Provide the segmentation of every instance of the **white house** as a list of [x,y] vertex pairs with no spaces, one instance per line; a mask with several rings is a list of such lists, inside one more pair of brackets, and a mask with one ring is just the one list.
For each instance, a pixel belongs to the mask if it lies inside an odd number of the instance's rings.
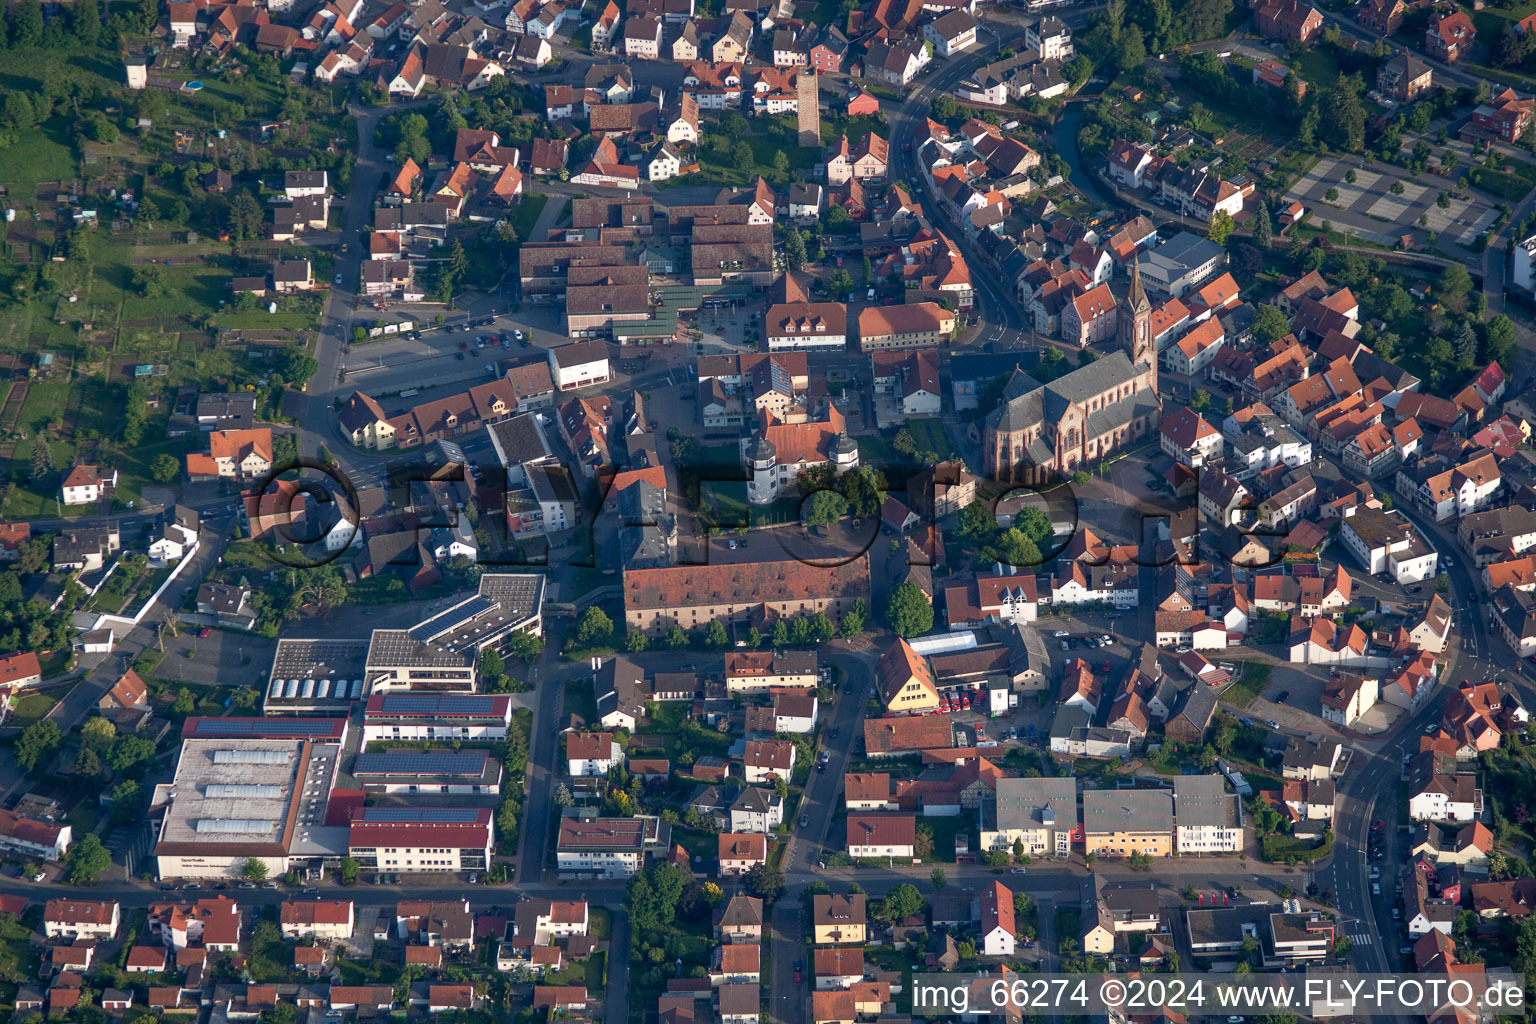
[[1414,756],[1409,763],[1409,815],[1413,821],[1466,822],[1474,820],[1482,808],[1482,794],[1475,774],[1461,771],[1454,755],[1445,755],[1433,750],[1424,750]]
[[566,391],[608,382],[611,376],[606,342],[599,340],[588,340],[550,348],[547,356],[557,390]]
[[567,773],[574,777],[603,777],[616,765],[622,763],[623,751],[611,733],[581,733],[573,732],[566,735]]
[[95,465],[80,464],[73,467],[61,485],[61,499],[64,505],[71,506],[94,504],[116,487],[118,480],[117,469],[105,470]]
[[1371,574],[1386,573],[1403,585],[1420,582],[1435,576],[1438,565],[1438,552],[1425,541],[1401,513],[1366,508],[1343,520],[1338,531],[1339,540]]
[[44,933],[46,938],[67,940],[86,939],[105,940],[115,938],[120,924],[120,905],[114,901],[85,900],[68,898],[56,898],[47,900],[44,915]]
[[181,505],[175,505],[166,512],[159,535],[148,547],[148,554],[151,560],[167,563],[181,559],[198,539],[199,525],[199,515],[197,511]]
[[846,821],[847,851],[852,858],[890,858],[911,860],[915,855],[915,837],[916,817],[910,814],[866,814],[850,814]]
[[979,899],[980,906],[981,950],[987,956],[1010,956],[1014,954],[1016,939],[1016,924],[1013,892],[1001,883],[994,881],[983,890]]
[[941,56],[948,57],[973,47],[977,44],[978,23],[972,14],[956,8],[924,25],[923,38],[934,45],[935,51]]
[[787,783],[791,781],[796,752],[794,745],[786,740],[752,740],[746,742],[743,761],[746,781],[750,783],[768,783],[775,777],[781,778]]

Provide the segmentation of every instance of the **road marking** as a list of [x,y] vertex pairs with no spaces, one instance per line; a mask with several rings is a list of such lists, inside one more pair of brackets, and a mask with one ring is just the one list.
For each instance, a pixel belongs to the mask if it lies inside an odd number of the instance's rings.
[[1373,944],[1373,940],[1371,935],[1367,933],[1360,933],[1356,934],[1352,933],[1350,937],[1357,945],[1364,946],[1369,946]]

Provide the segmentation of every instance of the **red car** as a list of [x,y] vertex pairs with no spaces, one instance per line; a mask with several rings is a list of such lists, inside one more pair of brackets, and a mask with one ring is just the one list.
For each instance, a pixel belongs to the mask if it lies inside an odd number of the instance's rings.
[[1381,819],[1377,819],[1372,823],[1371,828],[1372,831],[1378,831],[1384,828],[1384,821]]
[[199,638],[207,638],[211,633],[211,628],[204,625],[197,634]]

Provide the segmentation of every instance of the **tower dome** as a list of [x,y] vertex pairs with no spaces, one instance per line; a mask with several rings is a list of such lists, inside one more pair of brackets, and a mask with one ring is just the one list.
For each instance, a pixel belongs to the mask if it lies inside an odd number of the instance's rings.
[[858,466],[859,462],[859,454],[857,442],[846,433],[836,435],[832,442],[831,449],[831,456],[835,470],[840,473]]
[[760,436],[753,439],[749,444],[746,451],[747,457],[753,468],[766,468],[772,466],[776,463],[776,449],[772,442]]

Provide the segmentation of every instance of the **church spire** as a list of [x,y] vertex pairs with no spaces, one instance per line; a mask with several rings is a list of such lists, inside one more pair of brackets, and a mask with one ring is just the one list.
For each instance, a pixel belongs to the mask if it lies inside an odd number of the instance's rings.
[[1150,303],[1147,297],[1141,278],[1139,268],[1139,253],[1133,257],[1133,266],[1127,302],[1130,312],[1134,314],[1150,310]]
[[1130,287],[1119,317],[1120,344],[1134,366],[1147,366],[1151,372],[1151,386],[1156,390],[1156,371],[1157,353],[1151,330],[1151,305],[1142,282],[1138,258],[1133,261]]

